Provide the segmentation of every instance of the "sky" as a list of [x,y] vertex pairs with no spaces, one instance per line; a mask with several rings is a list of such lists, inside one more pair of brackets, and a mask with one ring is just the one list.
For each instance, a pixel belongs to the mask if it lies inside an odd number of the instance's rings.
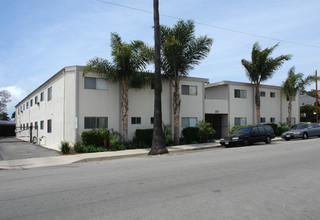
[[[10,116],[14,111],[14,106],[21,100],[60,70],[66,66],[79,65],[86,65],[87,61],[94,57],[99,57],[111,60],[110,33],[115,32],[119,34],[126,43],[135,40],[141,40],[153,47],[153,0],[139,0],[132,1],[124,0],[61,0],[0,0],[0,91],[6,89],[11,93],[12,97],[7,109]],[[259,42],[262,49],[279,44],[272,55],[274,57],[284,54],[289,54],[293,56],[291,60],[284,63],[282,67],[274,73],[273,78],[262,83],[279,86],[286,78],[289,69],[294,65],[297,72],[302,72],[305,76],[314,74],[316,69],[320,70],[320,30],[319,26],[320,16],[320,0],[270,0],[266,1],[258,0],[217,0],[213,1],[205,0],[159,0],[160,24],[172,27],[180,19],[186,20],[190,19],[195,22],[197,37],[206,35],[214,40],[209,54],[203,61],[190,72],[189,76],[209,79],[210,83],[226,80],[230,81],[249,82],[240,59],[250,60],[252,47],[255,42]],[[313,83],[306,90],[315,89]],[[127,7],[118,6],[111,3],[119,4]]]

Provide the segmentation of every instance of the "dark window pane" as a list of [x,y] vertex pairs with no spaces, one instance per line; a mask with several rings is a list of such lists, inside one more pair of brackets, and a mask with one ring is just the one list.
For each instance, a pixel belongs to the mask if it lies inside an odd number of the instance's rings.
[[96,78],[85,77],[85,89],[96,89]]

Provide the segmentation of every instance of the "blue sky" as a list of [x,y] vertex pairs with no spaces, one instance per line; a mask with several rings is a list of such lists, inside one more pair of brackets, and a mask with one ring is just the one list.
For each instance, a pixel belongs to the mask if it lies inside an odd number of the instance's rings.
[[[153,14],[112,5],[95,0],[0,0],[0,25],[1,29],[0,40],[0,90],[7,89],[12,93],[12,101],[8,106],[9,116],[14,110],[14,106],[23,98],[65,66],[76,65],[85,65],[88,60],[96,56],[110,59],[110,32],[117,32],[125,41],[142,40],[151,46],[153,45]],[[190,72],[189,76],[208,78],[210,82],[226,80],[249,82],[241,63],[242,58],[249,59],[253,43],[258,41],[262,48],[273,46],[280,41],[228,31],[212,27],[215,26],[282,40],[273,55],[288,54],[294,55],[292,59],[284,64],[281,69],[276,72],[271,80],[264,82],[264,84],[279,85],[285,80],[288,71],[294,64],[297,72],[301,72],[307,75],[313,74],[316,69],[320,70],[320,61],[319,57],[320,47],[320,31],[319,27],[320,15],[320,2],[316,0],[301,1],[293,0],[270,0],[266,1],[256,0],[217,0],[213,1],[203,0],[192,1],[188,0],[160,0],[160,14],[176,17],[186,20],[191,19],[196,22],[196,36],[206,35],[214,39],[210,54],[200,65]],[[122,0],[109,0],[112,2],[152,12],[152,0],[138,0],[134,1]],[[178,20],[161,15],[160,20],[161,25],[173,26]],[[286,41],[297,42],[303,44],[314,45],[314,47],[288,43]],[[311,84],[308,89],[314,88]],[[207,26],[199,23],[211,25]]]

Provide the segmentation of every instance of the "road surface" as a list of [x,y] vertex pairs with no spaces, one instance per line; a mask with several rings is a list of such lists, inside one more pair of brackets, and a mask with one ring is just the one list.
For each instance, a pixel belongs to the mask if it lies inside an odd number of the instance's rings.
[[0,171],[0,219],[274,219],[320,219],[320,139],[303,140],[286,142],[276,142],[269,145],[262,144],[254,146],[234,148],[209,150],[175,155],[167,155],[151,157],[133,158],[69,165],[70,166],[20,170]]

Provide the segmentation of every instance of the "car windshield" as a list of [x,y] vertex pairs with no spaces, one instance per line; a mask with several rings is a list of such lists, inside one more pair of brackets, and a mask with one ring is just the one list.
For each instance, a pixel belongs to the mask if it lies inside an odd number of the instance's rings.
[[248,127],[239,129],[235,132],[233,133],[236,134],[241,134],[246,133],[250,133],[251,129],[251,127]]
[[308,124],[301,124],[297,125],[298,126],[294,129],[296,130],[300,129],[304,129],[308,128]]

